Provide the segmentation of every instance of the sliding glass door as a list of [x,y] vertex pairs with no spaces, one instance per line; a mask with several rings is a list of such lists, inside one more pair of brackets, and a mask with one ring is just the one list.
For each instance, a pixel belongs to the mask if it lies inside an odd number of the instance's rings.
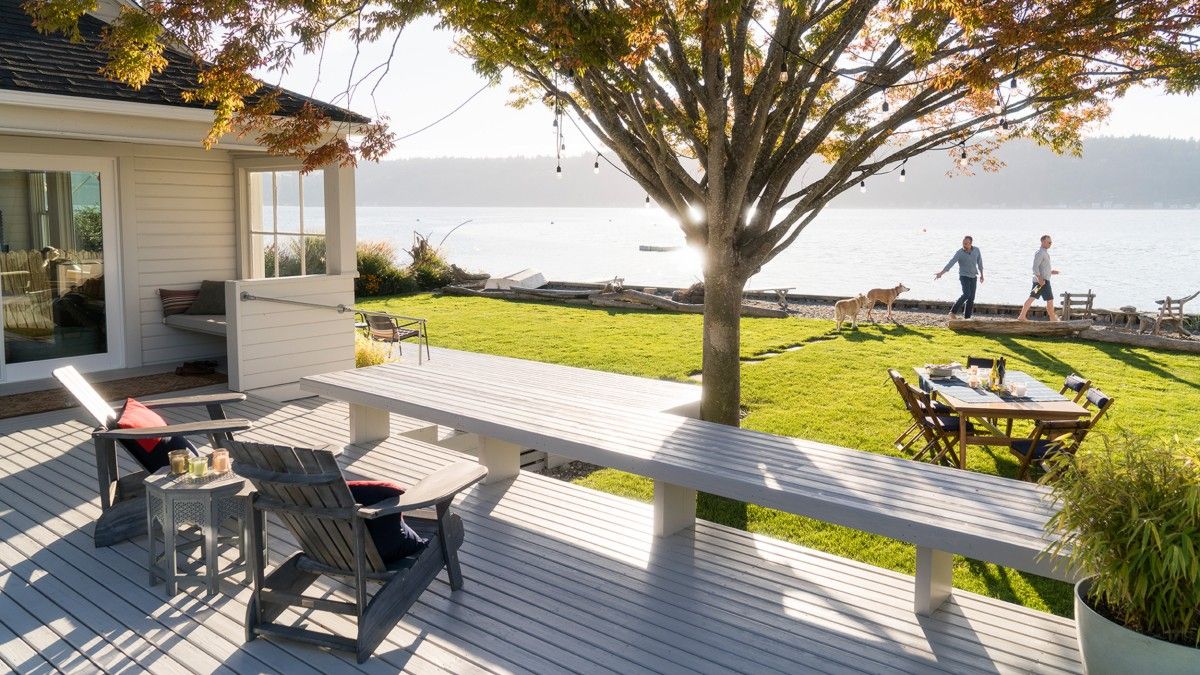
[[3,355],[0,379],[11,381],[49,376],[50,369],[66,362],[87,369],[119,366],[120,303],[109,302],[120,294],[116,271],[116,241],[111,162],[85,158],[47,158],[0,155],[0,313],[2,317]]

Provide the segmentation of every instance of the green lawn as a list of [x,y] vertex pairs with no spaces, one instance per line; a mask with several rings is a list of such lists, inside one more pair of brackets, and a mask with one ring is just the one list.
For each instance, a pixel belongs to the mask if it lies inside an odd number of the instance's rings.
[[[1102,429],[1200,438],[1200,357],[1060,339],[967,337],[944,329],[862,324],[859,331],[833,332],[833,321],[761,319],[743,319],[743,356],[779,352],[768,360],[743,365],[743,404],[749,411],[743,426],[886,454],[896,454],[890,442],[908,420],[885,370],[893,366],[909,377],[913,365],[981,355],[1004,355],[1012,366],[1054,384],[1073,371],[1084,375],[1117,401]],[[426,317],[431,324],[431,341],[436,345],[680,381],[701,367],[701,317],[456,297],[422,295],[366,300],[359,307]],[[701,517],[911,574],[916,561],[912,545],[776,511],[706,496],[700,502]],[[955,586],[1067,616],[1071,614],[1071,593],[1066,584],[965,559],[955,560]],[[648,502],[651,496],[650,480],[604,469],[578,481],[582,484]],[[1003,449],[970,448],[969,467],[972,471],[1011,476],[1017,467]]]

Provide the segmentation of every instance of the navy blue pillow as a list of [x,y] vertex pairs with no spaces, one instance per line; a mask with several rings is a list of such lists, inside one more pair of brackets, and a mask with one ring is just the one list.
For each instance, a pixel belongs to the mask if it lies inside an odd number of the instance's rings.
[[151,473],[169,465],[169,458],[168,453],[174,450],[183,449],[189,450],[191,455],[199,455],[196,448],[185,436],[172,436],[160,439],[159,443],[149,452],[140,446],[136,440],[120,439],[120,442],[143,468]]
[[[384,563],[391,563],[421,551],[429,541],[421,537],[404,522],[402,514],[394,514],[367,521],[367,528]],[[356,502],[363,505],[369,505],[404,494],[404,488],[388,481],[348,481],[347,483]]]

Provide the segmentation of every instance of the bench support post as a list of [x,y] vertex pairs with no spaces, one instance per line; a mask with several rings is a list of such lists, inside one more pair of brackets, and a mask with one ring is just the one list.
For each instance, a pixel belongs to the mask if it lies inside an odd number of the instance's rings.
[[390,421],[388,411],[355,403],[349,403],[349,412],[351,442],[356,444],[383,440],[388,438],[390,434]]
[[490,437],[479,436],[478,456],[479,462],[488,469],[488,474],[482,483],[489,484],[505,481],[519,475],[522,447],[516,444]]
[[915,583],[915,610],[917,614],[929,616],[934,613],[952,594],[952,573],[953,555],[948,552],[917,546],[917,553]]
[[653,485],[654,523],[654,536],[665,537],[695,525],[697,491],[693,489],[678,486],[656,480]]

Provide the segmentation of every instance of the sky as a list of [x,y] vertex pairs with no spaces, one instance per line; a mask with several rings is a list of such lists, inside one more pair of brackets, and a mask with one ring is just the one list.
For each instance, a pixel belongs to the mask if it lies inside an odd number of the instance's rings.
[[[399,137],[428,125],[463,103],[486,83],[472,68],[469,59],[453,52],[453,38],[450,32],[435,30],[433,20],[425,20],[406,29],[398,44],[391,71],[372,99],[365,87],[358,90],[349,107],[368,116],[388,115],[393,130]],[[389,158],[546,156],[554,153],[554,132],[551,112],[539,105],[520,110],[509,107],[509,82],[481,91],[456,113],[429,129],[399,141]],[[1116,136],[1143,135],[1179,138],[1200,138],[1200,96],[1172,96],[1143,88],[1114,103],[1111,118],[1088,134]],[[345,74],[355,55],[351,45],[333,44],[326,52],[322,78],[313,86],[318,60],[304,57],[281,81],[282,86],[329,101],[346,89]],[[593,154],[585,138],[568,125],[565,140],[568,155]],[[383,63],[391,44],[367,47],[359,57],[359,64]]]

